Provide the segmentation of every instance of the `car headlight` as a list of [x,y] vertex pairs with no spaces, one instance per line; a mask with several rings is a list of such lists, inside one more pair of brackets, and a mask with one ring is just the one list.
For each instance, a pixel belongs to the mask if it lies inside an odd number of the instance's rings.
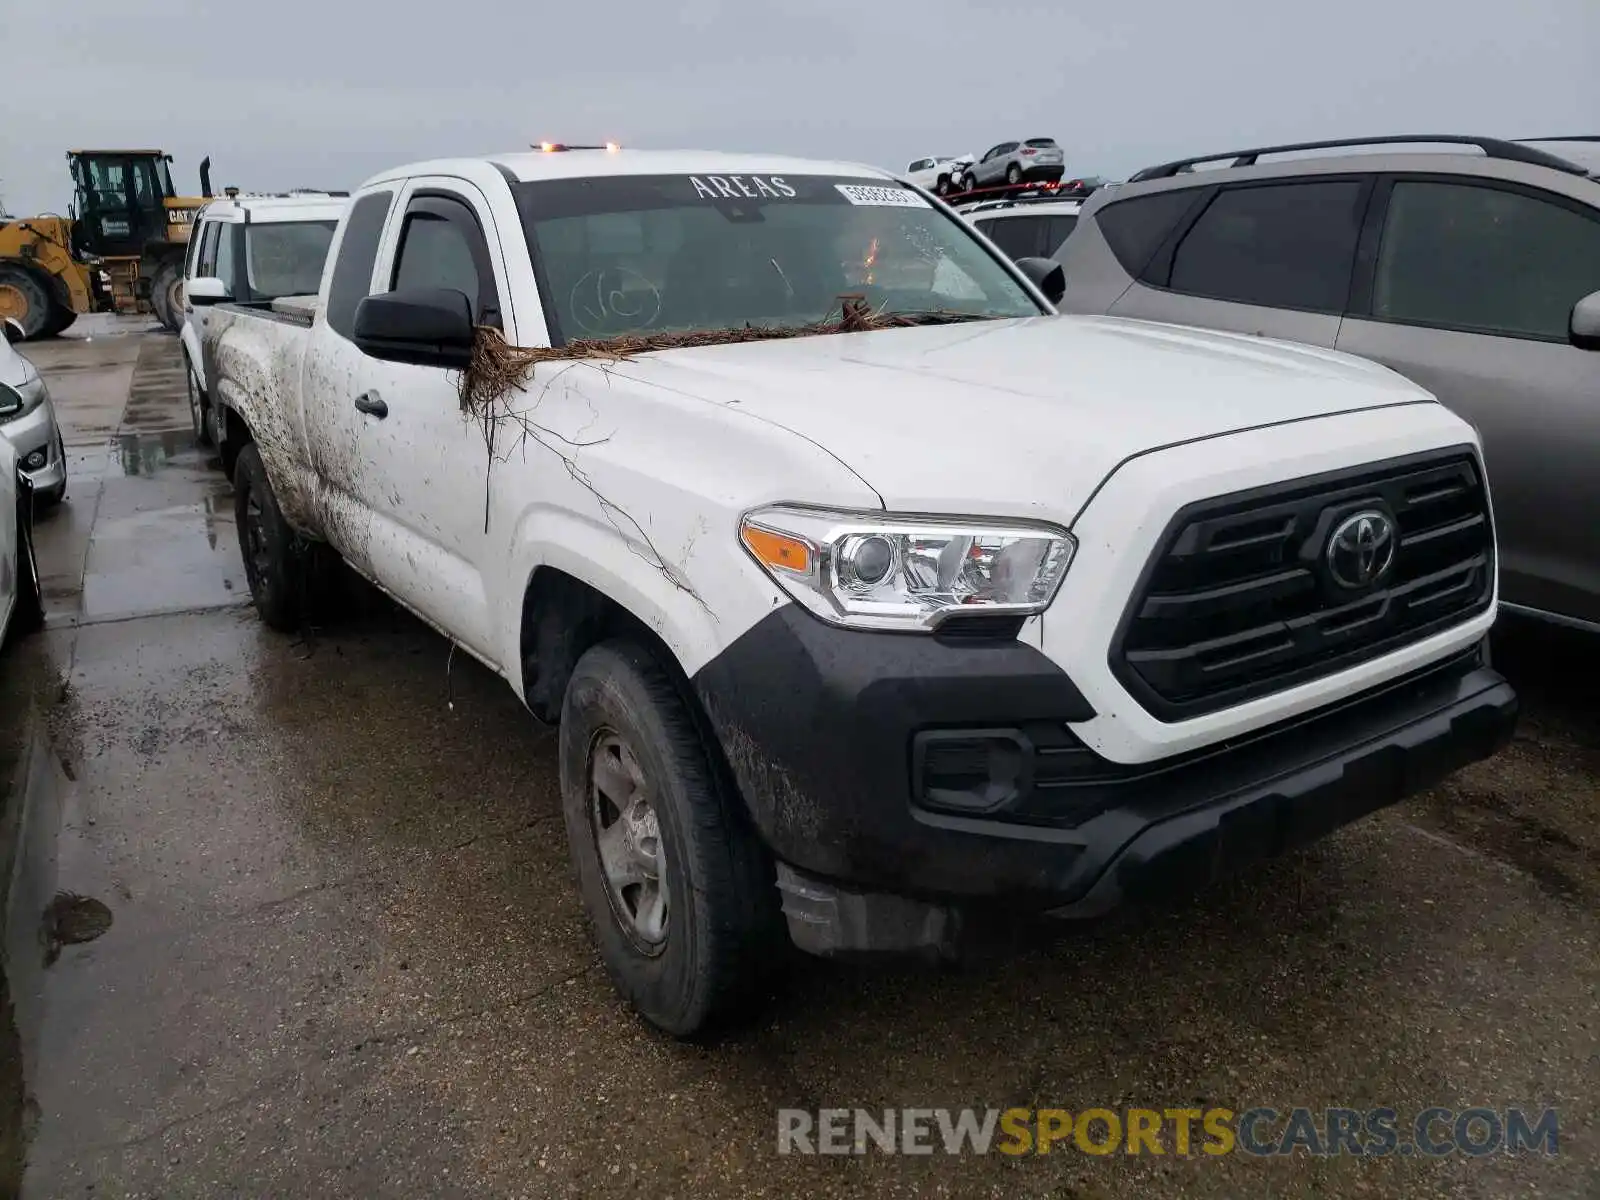
[[851,628],[929,631],[953,615],[1025,615],[1041,612],[1053,601],[1077,545],[1069,532],[1052,525],[1016,521],[837,512],[782,506],[754,510],[741,520],[740,537],[745,548],[789,595],[824,621]]
[[0,388],[0,423],[23,416],[37,408],[43,403],[48,394],[43,378],[36,376],[32,379],[12,388]]

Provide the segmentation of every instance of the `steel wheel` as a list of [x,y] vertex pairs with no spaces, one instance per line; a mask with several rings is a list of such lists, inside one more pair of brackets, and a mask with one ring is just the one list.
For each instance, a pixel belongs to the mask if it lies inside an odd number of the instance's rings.
[[651,787],[631,747],[614,730],[600,729],[593,740],[588,762],[589,818],[614,915],[630,940],[645,954],[658,955],[666,942],[668,921],[668,895],[664,880],[665,852]]
[[271,580],[271,553],[266,528],[265,512],[259,494],[252,490],[246,499],[246,545],[244,549],[246,564],[257,592]]

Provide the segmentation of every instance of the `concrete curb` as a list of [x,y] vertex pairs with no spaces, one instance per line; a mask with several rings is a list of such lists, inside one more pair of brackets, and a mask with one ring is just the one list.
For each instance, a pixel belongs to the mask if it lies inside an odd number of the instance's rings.
[[44,948],[40,934],[42,913],[54,894],[57,877],[57,843],[64,801],[70,784],[50,744],[43,712],[30,701],[0,752],[0,764],[12,759],[0,816],[0,880],[4,881],[3,939],[0,943],[5,988],[9,993],[14,1027],[24,1064],[35,1063],[42,1020],[42,983]]

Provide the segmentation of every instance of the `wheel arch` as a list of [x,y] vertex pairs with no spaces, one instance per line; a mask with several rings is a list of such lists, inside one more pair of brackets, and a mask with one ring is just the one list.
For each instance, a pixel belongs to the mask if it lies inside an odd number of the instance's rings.
[[593,645],[612,638],[625,637],[641,642],[673,676],[699,719],[704,721],[685,666],[681,632],[671,637],[670,616],[657,603],[615,580],[596,582],[604,573],[587,564],[545,561],[530,569],[522,590],[516,661],[520,671],[520,690],[530,711],[544,723],[556,724],[567,685],[581,655]]

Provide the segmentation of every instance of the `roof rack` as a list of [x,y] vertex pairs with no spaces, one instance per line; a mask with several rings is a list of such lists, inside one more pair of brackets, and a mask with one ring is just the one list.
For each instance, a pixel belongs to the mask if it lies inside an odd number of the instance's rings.
[[1574,135],[1566,136],[1527,138],[1515,139],[1519,143],[1546,142],[1600,142],[1600,135]]
[[1260,155],[1337,148],[1413,144],[1441,144],[1473,146],[1481,150],[1486,157],[1549,167],[1573,174],[1587,174],[1582,168],[1555,155],[1507,140],[1456,135],[1388,135],[1376,137],[1343,139],[1268,146],[1177,160],[1144,169],[1129,177],[1129,182],[1169,178],[1189,170],[1197,164],[1233,160],[1229,165],[1235,167],[1255,165]]

